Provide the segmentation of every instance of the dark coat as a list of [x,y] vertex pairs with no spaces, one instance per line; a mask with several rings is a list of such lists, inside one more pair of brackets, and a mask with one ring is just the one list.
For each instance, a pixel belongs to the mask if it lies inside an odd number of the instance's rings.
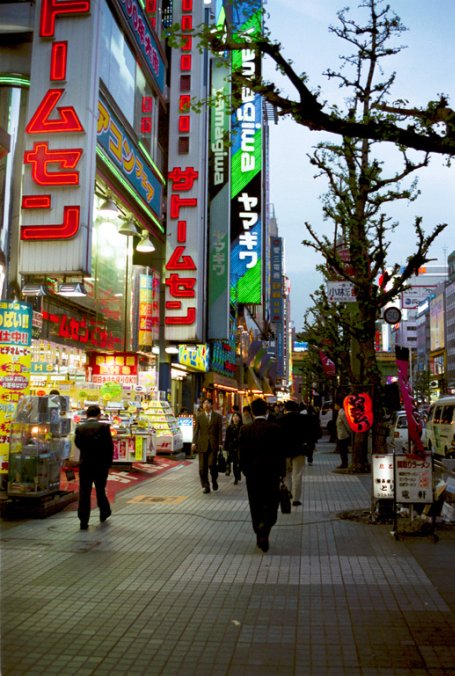
[[220,446],[222,446],[223,422],[222,415],[212,410],[211,412],[210,425],[205,412],[199,413],[196,418],[193,435],[193,442],[196,446],[197,452],[202,453],[206,453],[210,446],[213,451],[218,451]]
[[75,434],[75,444],[80,450],[80,465],[101,468],[109,468],[112,464],[114,447],[109,424],[100,422],[94,418],[88,418],[86,422],[81,423],[76,427]]
[[285,475],[285,458],[282,452],[281,429],[277,423],[269,421],[263,418],[258,418],[252,423],[242,426],[239,437],[240,463],[241,470],[247,478],[254,477],[258,479],[276,479]]
[[226,429],[226,432],[224,445],[224,449],[230,453],[238,450],[239,443],[239,439],[240,431],[242,427],[242,423],[237,425],[230,423]]
[[291,411],[285,414],[279,421],[282,432],[282,443],[286,457],[294,457],[298,455],[304,455],[309,449],[313,449],[319,436],[318,422],[314,415],[308,414],[303,414]]

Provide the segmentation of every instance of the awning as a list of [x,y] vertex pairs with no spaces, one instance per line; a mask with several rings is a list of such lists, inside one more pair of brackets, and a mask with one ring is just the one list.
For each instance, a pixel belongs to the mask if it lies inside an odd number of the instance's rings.
[[263,377],[262,382],[263,380],[263,390],[264,396],[270,396],[274,395],[274,393],[271,387],[269,379],[267,377]]
[[210,386],[228,391],[238,391],[238,383],[236,379],[225,376],[212,371],[205,374],[203,384],[205,388]]
[[247,389],[255,393],[259,394],[263,394],[263,388],[261,383],[259,379],[256,375],[252,367],[247,367],[246,376],[246,381]]

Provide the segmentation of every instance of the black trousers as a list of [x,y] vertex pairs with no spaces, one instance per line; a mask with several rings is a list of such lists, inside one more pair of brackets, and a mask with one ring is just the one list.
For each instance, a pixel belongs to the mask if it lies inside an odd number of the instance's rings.
[[252,476],[247,476],[246,481],[248,497],[253,528],[256,535],[269,537],[268,536],[277,519],[279,502],[279,478],[264,480],[264,478]]
[[350,439],[346,438],[347,439],[338,439],[337,442],[336,449],[340,455],[341,463],[341,467],[348,467],[348,455],[349,451]]
[[111,514],[111,508],[106,493],[106,485],[108,476],[109,468],[103,467],[94,467],[85,465],[81,465],[79,469],[79,492],[78,515],[81,523],[87,524],[90,518],[91,506],[91,497],[92,485],[95,484],[97,503],[100,513],[100,518],[105,518]]
[[202,487],[205,488],[210,488],[209,480],[208,476],[210,472],[212,483],[217,480],[218,476],[217,461],[217,451],[212,450],[210,447],[206,453],[198,452],[199,460],[199,475]]

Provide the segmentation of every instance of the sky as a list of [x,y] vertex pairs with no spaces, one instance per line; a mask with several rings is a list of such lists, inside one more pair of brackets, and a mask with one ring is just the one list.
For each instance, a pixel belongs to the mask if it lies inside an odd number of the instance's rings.
[[[278,223],[279,233],[285,242],[285,266],[291,285],[291,318],[297,331],[302,328],[305,311],[312,305],[310,295],[323,281],[315,266],[323,261],[318,254],[300,243],[308,236],[303,223],[308,222],[320,232],[331,235],[334,229],[322,219],[321,196],[327,191],[323,177],[316,180],[307,156],[318,143],[327,140],[336,141],[338,137],[322,132],[311,132],[289,119],[270,126],[270,180],[271,200]],[[442,93],[449,95],[449,105],[455,108],[455,42],[452,37],[455,26],[455,2],[451,0],[389,0],[389,4],[408,29],[398,42],[407,47],[400,54],[383,60],[386,73],[396,71],[397,75],[393,93],[395,98],[407,99],[410,106],[422,107]],[[343,93],[336,84],[329,83],[323,73],[327,66],[337,71],[339,55],[348,53],[346,43],[328,31],[329,25],[337,25],[337,11],[346,6],[351,7],[353,18],[359,13],[357,0],[269,0],[265,6],[270,15],[267,22],[272,38],[281,42],[284,55],[292,61],[297,72],[306,72],[311,90],[321,86],[321,100],[343,103]],[[430,252],[434,265],[443,264],[455,247],[455,166],[447,168],[443,157],[432,155],[429,166],[417,172],[421,194],[415,202],[392,205],[386,213],[399,223],[395,232],[390,234],[389,264],[404,264],[415,246],[414,220],[417,215],[423,218],[422,226],[427,234],[439,223],[448,223],[448,227],[436,240]],[[280,84],[283,94],[294,95],[293,88],[265,64],[264,71],[267,77]],[[384,162],[394,163],[392,143],[381,146]],[[416,153],[413,158],[423,157]]]

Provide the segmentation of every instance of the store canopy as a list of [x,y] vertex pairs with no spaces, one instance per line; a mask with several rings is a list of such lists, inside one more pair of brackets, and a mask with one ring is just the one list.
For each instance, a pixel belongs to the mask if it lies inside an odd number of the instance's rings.
[[274,393],[271,387],[269,379],[265,376],[262,380],[263,384],[263,392],[265,396],[270,396],[274,395]]
[[258,394],[262,394],[263,390],[262,384],[259,379],[256,375],[252,367],[247,367],[246,376],[246,381],[247,389],[253,392]]

